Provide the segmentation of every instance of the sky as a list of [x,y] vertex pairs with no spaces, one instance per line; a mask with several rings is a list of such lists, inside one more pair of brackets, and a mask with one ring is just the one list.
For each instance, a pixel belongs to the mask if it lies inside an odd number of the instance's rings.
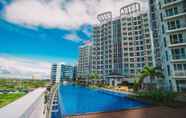
[[92,26],[93,25],[98,23],[96,19],[97,15],[100,13],[108,11],[112,11],[113,16],[118,16],[121,7],[136,1],[141,3],[145,9],[146,0],[0,0],[0,76],[11,77],[17,76],[18,77],[30,77],[34,74],[40,74],[44,77],[48,76],[50,72],[50,67],[52,63],[62,63],[69,64],[73,65],[77,63],[79,48],[79,46],[88,40],[91,40],[91,36]]

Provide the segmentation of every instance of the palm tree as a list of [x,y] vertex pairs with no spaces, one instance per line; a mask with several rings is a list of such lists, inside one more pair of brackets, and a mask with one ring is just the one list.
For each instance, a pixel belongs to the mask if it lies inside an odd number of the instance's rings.
[[99,75],[95,72],[92,72],[89,77],[90,79],[94,80],[98,80],[99,79]]
[[138,82],[138,85],[142,85],[143,82],[146,77],[149,77],[150,81],[150,87],[152,90],[152,81],[156,79],[157,77],[157,79],[164,78],[164,76],[162,72],[162,69],[159,67],[151,67],[145,66],[143,70],[143,71],[140,72],[140,78]]

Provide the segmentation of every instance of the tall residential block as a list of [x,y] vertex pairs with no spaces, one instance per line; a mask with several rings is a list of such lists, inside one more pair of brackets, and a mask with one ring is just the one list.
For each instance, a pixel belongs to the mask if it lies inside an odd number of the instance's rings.
[[77,71],[77,77],[82,78],[88,78],[91,72],[92,66],[92,42],[88,41],[86,43],[79,47],[80,55],[79,53],[79,57]]
[[93,40],[93,71],[97,72],[103,79],[109,78],[113,75],[121,75],[117,77],[128,78],[135,78],[140,71],[142,70],[145,65],[154,66],[153,43],[153,38],[151,30],[149,26],[150,20],[147,12],[141,11],[141,7],[139,3],[134,3],[123,7],[120,11],[120,17],[112,18],[112,12],[106,12],[98,15],[99,24],[93,26],[93,34],[92,32]]
[[120,14],[121,20],[122,40],[122,50],[123,56],[122,60],[123,68],[123,74],[128,77],[132,78],[134,77],[135,78],[138,73],[143,69],[145,65],[152,66],[154,66],[153,43],[152,33],[149,24],[150,20],[147,12],[141,10],[140,4],[138,3],[134,3],[132,4],[131,4],[122,8],[121,9]]
[[[149,0],[149,4],[151,9],[156,9],[157,16],[159,16],[160,17],[156,17],[156,21],[159,26],[158,25],[160,47],[162,68],[163,68],[165,76],[165,84],[164,84],[167,89],[177,91],[186,91],[186,6],[186,0]],[[151,16],[151,20],[152,18],[154,16]]]

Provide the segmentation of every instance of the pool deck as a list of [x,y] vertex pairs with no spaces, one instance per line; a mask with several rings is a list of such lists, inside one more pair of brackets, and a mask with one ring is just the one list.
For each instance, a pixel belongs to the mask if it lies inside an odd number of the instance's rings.
[[165,107],[161,106],[163,107],[156,107],[146,108],[130,110],[124,110],[115,112],[101,113],[94,113],[85,115],[77,116],[72,116],[68,118],[179,118],[177,117],[182,118],[186,118],[186,107],[184,108],[175,108]]

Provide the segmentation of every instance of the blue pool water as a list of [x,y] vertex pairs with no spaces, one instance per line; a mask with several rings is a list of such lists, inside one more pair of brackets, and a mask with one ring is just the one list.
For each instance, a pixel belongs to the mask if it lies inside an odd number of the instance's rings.
[[91,89],[75,85],[61,85],[59,89],[59,102],[62,114],[65,116],[75,115],[88,113],[97,112],[104,112],[115,111],[125,109],[145,107],[149,105],[134,100],[128,99],[126,94],[121,95],[117,95],[103,91]]

